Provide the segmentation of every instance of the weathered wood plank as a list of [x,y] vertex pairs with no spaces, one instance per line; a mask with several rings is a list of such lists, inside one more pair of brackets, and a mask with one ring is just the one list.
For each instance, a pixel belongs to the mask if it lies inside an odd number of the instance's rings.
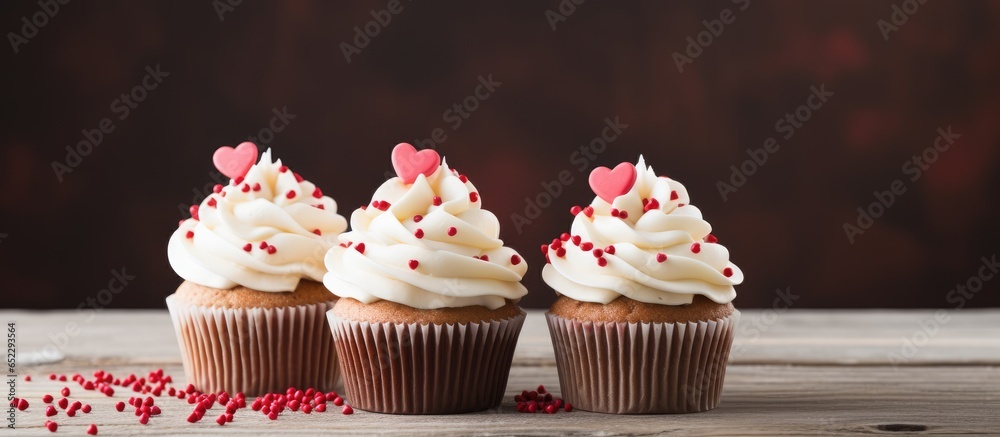
[[[182,380],[179,352],[165,311],[108,311],[88,322],[74,311],[34,312],[0,310],[0,320],[18,322],[18,345],[21,356],[65,340],[66,360],[30,367],[34,381],[18,384],[18,395],[30,400],[32,407],[18,415],[18,435],[48,435],[41,396],[67,385],[73,392],[72,397],[91,404],[95,411],[70,418],[59,412],[60,432],[81,435],[88,424],[97,423],[101,435],[169,434],[324,433],[362,434],[366,433],[455,435],[476,434],[549,434],[792,435],[840,433],[881,433],[926,429],[922,434],[996,433],[1000,428],[1000,310],[968,310],[952,313],[906,365],[893,367],[888,357],[921,331],[921,322],[934,319],[934,311],[818,311],[792,310],[775,317],[767,312],[745,311],[721,406],[712,412],[677,416],[613,416],[583,412],[528,415],[514,412],[512,395],[544,383],[555,394],[559,389],[548,334],[539,311],[530,314],[522,335],[504,404],[497,410],[468,415],[409,417],[366,413],[344,416],[336,412],[308,415],[297,413],[271,421],[246,409],[237,413],[237,421],[221,427],[214,423],[212,413],[196,425],[184,421],[192,407],[181,400],[163,398],[157,401],[165,413],[143,427],[130,412],[114,412],[112,404],[131,395],[123,388],[112,398],[80,389],[76,383],[54,383],[44,378],[48,373],[87,372],[100,368],[119,374],[142,373],[160,367]],[[62,337],[69,322],[80,324],[79,333]]]
[[[895,370],[885,367],[806,366],[764,366],[736,365],[729,368],[722,404],[712,412],[684,415],[658,416],[615,416],[577,411],[552,415],[516,413],[511,400],[514,394],[542,383],[557,394],[559,388],[553,367],[516,366],[512,371],[508,394],[501,408],[481,413],[450,416],[395,416],[361,412],[346,417],[337,412],[284,415],[274,422],[253,411],[239,410],[233,423],[218,427],[211,412],[197,425],[184,421],[192,408],[186,402],[166,397],[157,401],[165,414],[151,419],[149,426],[140,425],[129,409],[122,413],[112,410],[115,401],[129,396],[123,390],[113,398],[75,388],[73,396],[94,406],[94,412],[68,419],[62,412],[56,417],[62,432],[80,435],[88,423],[97,423],[101,435],[161,435],[184,434],[308,433],[335,432],[348,434],[381,433],[401,435],[425,434],[442,435],[490,434],[511,435],[547,435],[562,433],[616,435],[620,434],[719,435],[796,435],[842,433],[877,433],[879,425],[891,429],[903,425],[927,429],[927,434],[996,433],[1000,428],[1000,368],[973,366],[951,367],[906,367]],[[32,408],[18,415],[19,435],[50,435],[42,426],[45,420],[40,396],[55,392],[63,385],[37,380],[20,386],[19,393],[32,401]],[[72,361],[45,368],[41,372],[77,370],[90,363]],[[149,371],[149,366],[100,366],[118,373]],[[181,374],[179,365],[166,366],[167,373]]]
[[[732,362],[750,364],[859,364],[868,365],[891,364],[905,358],[905,365],[934,365],[955,364],[1000,365],[1000,310],[967,310],[946,312],[948,319],[945,323],[935,322],[935,310],[898,311],[792,310],[783,313],[755,310],[744,310],[733,349]],[[71,311],[37,312],[2,310],[0,321],[18,321],[18,344],[23,352],[50,347],[67,337],[66,356],[125,357],[131,360],[154,360],[159,362],[180,363],[179,351],[169,319],[165,311],[106,311],[88,322],[86,317]],[[515,356],[517,362],[524,364],[553,365],[555,359],[541,310],[529,312]],[[62,337],[69,322],[79,325],[78,335]],[[911,357],[906,342],[915,343]]]

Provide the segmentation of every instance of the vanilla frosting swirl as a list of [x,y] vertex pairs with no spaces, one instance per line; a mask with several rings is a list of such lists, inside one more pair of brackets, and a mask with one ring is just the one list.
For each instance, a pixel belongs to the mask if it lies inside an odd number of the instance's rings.
[[[729,253],[711,234],[711,225],[703,219],[700,209],[689,204],[688,192],[682,184],[666,177],[658,177],[641,156],[636,166],[636,181],[628,192],[614,199],[611,205],[597,196],[591,204],[592,218],[583,212],[577,214],[572,225],[570,239],[549,245],[546,255],[550,262],[542,270],[543,280],[558,293],[576,300],[606,304],[621,296],[647,303],[670,305],[690,304],[695,295],[702,295],[718,303],[728,303],[737,296],[733,286],[742,282],[744,277],[742,271],[729,261]],[[655,200],[655,208],[645,207],[644,199],[648,202]],[[613,246],[613,254],[605,252],[608,246]],[[601,258],[607,262],[602,268],[598,263]],[[621,218],[621,210],[626,212],[626,218]]]
[[327,253],[325,261],[329,270],[323,282],[336,296],[353,298],[364,303],[386,300],[420,309],[432,309],[478,305],[493,309],[503,306],[506,300],[518,300],[528,292],[520,282],[527,269],[526,263],[512,248],[504,247],[499,235],[499,221],[493,213],[483,209],[475,186],[464,177],[448,167],[445,161],[429,176],[419,175],[412,184],[406,184],[398,176],[390,179],[377,189],[370,205],[354,211],[351,218],[351,231],[340,236],[341,245],[333,248]]
[[303,278],[321,282],[326,271],[321,258],[336,242],[337,236],[347,228],[346,219],[337,213],[336,201],[322,194],[317,187],[282,165],[280,159],[272,163],[269,149],[244,177],[233,179],[231,183],[210,195],[200,204],[194,217],[183,221],[171,237],[168,246],[168,259],[175,272],[184,279],[210,288],[230,289],[238,285],[264,292],[293,292]]

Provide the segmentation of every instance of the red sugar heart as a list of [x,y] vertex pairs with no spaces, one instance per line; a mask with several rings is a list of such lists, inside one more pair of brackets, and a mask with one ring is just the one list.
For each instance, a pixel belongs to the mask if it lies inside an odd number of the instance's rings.
[[417,179],[418,175],[422,174],[428,177],[434,173],[440,164],[440,158],[438,153],[432,149],[426,149],[418,152],[413,146],[407,143],[401,143],[396,145],[393,150],[391,158],[392,164],[398,176],[407,184],[411,184]]
[[235,148],[224,146],[217,149],[213,156],[213,162],[216,168],[224,175],[234,179],[245,176],[248,171],[254,164],[257,158],[258,152],[256,145],[250,142],[243,142]]
[[593,191],[603,200],[610,204],[615,198],[628,192],[632,187],[636,180],[636,169],[632,164],[624,162],[616,166],[613,171],[606,167],[597,167],[591,173],[589,179],[589,183]]

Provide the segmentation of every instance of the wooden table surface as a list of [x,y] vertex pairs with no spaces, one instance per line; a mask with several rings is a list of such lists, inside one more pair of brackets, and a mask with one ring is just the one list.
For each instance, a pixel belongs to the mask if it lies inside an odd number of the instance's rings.
[[[98,368],[123,376],[131,372],[141,376],[159,367],[185,385],[177,342],[166,311],[106,310],[92,320],[74,311],[35,312],[15,310],[0,310],[0,321],[16,322],[19,369],[17,395],[31,402],[27,411],[16,413],[17,429],[0,431],[4,435],[52,435],[42,426],[46,420],[41,396],[69,385],[73,398],[92,405],[93,413],[67,417],[60,409],[58,434],[83,435],[87,425],[97,423],[100,435],[175,434],[273,434],[289,432],[308,435],[321,433],[466,435],[471,434],[526,435],[568,434],[793,435],[849,433],[920,434],[1000,434],[1000,309],[980,310],[967,309],[943,311],[743,310],[720,406],[711,412],[684,415],[618,416],[577,411],[552,415],[516,413],[512,396],[543,383],[552,393],[560,393],[553,353],[541,311],[530,312],[518,345],[505,400],[500,408],[480,413],[448,416],[390,416],[359,411],[347,417],[336,409],[316,414],[286,413],[273,422],[257,412],[241,409],[232,423],[217,425],[218,406],[195,425],[185,421],[192,408],[187,402],[165,396],[157,401],[164,413],[142,426],[131,412],[115,412],[113,404],[133,393],[119,387],[114,397],[82,390],[78,384],[48,381],[48,373],[80,373],[88,376]],[[66,357],[57,363],[29,365],[33,353],[55,344]],[[70,322],[79,327],[63,337]],[[25,374],[32,375],[32,382],[22,381]]]

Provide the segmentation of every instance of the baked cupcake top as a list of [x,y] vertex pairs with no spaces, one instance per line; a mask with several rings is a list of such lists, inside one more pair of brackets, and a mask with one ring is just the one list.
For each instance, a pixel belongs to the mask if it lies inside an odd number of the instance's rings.
[[520,282],[528,267],[516,251],[504,245],[499,236],[500,226],[496,215],[482,208],[482,201],[474,185],[463,175],[449,168],[434,150],[417,151],[409,144],[401,143],[393,150],[392,162],[398,176],[390,179],[377,189],[370,204],[355,210],[351,217],[351,231],[340,236],[341,244],[328,252],[325,260],[328,271],[323,282],[336,296],[352,298],[366,304],[386,300],[418,309],[452,308],[479,305],[493,310],[504,306],[507,300],[518,300],[528,292]]
[[321,190],[277,160],[272,162],[270,149],[264,152],[256,164],[257,147],[246,141],[235,148],[224,147],[215,152],[215,164],[223,174],[232,178],[229,186],[216,185],[212,193],[199,205],[191,205],[192,218],[182,221],[168,242],[168,259],[175,272],[186,280],[209,288],[230,289],[239,286],[266,292],[294,292],[302,278],[321,282],[326,270],[322,261],[323,256],[336,242],[336,236],[346,229],[346,219],[337,213],[336,201],[322,194]]
[[703,219],[701,211],[690,203],[688,193],[682,184],[664,176],[658,177],[641,156],[637,164],[621,163],[613,170],[601,167],[591,172],[590,185],[597,195],[589,207],[574,207],[571,211],[575,216],[570,233],[564,233],[542,248],[548,262],[542,272],[543,280],[559,294],[581,301],[606,304],[622,296],[645,303],[669,305],[690,304],[695,295],[702,295],[721,305],[732,301],[736,295],[733,285],[743,282],[743,272],[729,261],[729,253],[711,233],[711,225]]

